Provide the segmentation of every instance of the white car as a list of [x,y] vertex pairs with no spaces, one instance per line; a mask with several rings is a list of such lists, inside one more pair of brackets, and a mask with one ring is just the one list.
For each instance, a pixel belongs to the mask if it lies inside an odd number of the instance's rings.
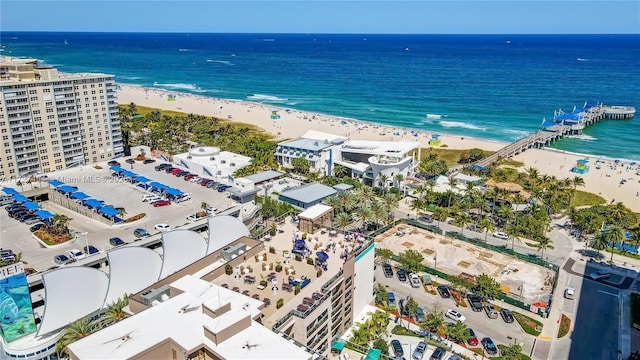
[[460,313],[452,309],[448,309],[446,313],[445,312],[445,316],[453,320],[459,321],[461,322],[465,322],[466,318]]
[[195,177],[191,178],[193,179],[188,180],[193,183],[199,182],[203,179],[201,177],[197,176]]
[[508,238],[508,236],[503,232],[496,232],[492,235],[494,235],[494,237],[501,239],[507,240]]
[[419,278],[417,274],[411,273],[409,276],[410,281],[411,285],[413,288],[417,288],[421,287],[421,283]]
[[575,289],[569,287],[565,289],[564,293],[564,297],[571,300],[575,299]]
[[68,255],[70,259],[78,261],[76,260],[79,260],[85,258],[86,256],[81,250],[77,249],[72,249],[68,251]]
[[152,203],[158,200],[161,200],[162,198],[156,195],[148,194],[142,196],[142,201]]
[[215,214],[218,210],[217,208],[210,206],[204,210],[206,214],[210,216],[215,215]]
[[[202,218],[202,216],[199,216],[197,212],[196,214],[191,214],[186,217],[187,220],[190,221],[194,221],[198,219]],[[200,214],[202,214],[201,212]]]
[[162,232],[166,232],[171,230],[171,226],[167,224],[163,223],[159,224],[156,224],[154,227],[154,229]]
[[173,201],[176,203],[180,203],[191,199],[190,194],[182,194],[177,196],[176,196]]

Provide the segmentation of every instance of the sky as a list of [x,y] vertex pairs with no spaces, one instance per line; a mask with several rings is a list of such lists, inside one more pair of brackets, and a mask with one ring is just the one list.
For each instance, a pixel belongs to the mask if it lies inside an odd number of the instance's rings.
[[559,1],[517,0],[501,1],[459,0],[373,1],[328,1],[324,0],[256,1],[223,1],[211,0],[191,1],[139,0],[135,1],[105,0],[62,1],[58,0],[1,0],[0,5],[0,31],[162,32],[249,33],[336,33],[383,34],[634,34],[640,33],[640,1],[581,1],[577,0]]

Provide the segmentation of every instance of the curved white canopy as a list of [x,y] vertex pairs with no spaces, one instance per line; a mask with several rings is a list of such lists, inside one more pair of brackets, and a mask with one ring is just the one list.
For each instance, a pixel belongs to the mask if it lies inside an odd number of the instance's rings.
[[209,225],[209,240],[206,255],[210,254],[226,246],[231,242],[240,238],[241,237],[250,235],[248,228],[239,219],[229,215],[225,215],[221,216],[216,216],[209,218],[208,227]]
[[199,234],[190,230],[173,230],[162,235],[163,241],[163,260],[162,265],[161,278],[164,278],[200,259],[206,255],[207,244],[205,239]]
[[122,247],[108,252],[107,257],[109,264],[109,287],[105,300],[105,304],[109,304],[126,294],[134,294],[159,280],[162,267],[162,257],[157,253],[150,249],[142,247]]

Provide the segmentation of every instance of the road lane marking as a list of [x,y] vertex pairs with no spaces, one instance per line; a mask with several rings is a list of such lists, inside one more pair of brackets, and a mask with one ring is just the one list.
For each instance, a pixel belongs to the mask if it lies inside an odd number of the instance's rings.
[[616,297],[620,297],[619,296],[618,294],[611,293],[606,291],[600,290],[598,290],[598,292],[608,295]]

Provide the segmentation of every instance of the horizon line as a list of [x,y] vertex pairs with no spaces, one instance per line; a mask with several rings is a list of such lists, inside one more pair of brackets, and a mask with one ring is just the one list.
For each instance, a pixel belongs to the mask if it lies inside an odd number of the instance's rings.
[[81,33],[104,34],[207,34],[230,35],[325,35],[366,35],[370,36],[381,35],[454,35],[477,36],[495,35],[498,36],[515,36],[546,35],[554,36],[563,35],[640,35],[640,32],[636,33],[543,33],[362,33],[350,32],[346,33],[336,32],[261,32],[222,32],[178,31],[96,31],[66,30],[5,30],[0,32],[0,37],[5,33],[70,33],[77,34]]

